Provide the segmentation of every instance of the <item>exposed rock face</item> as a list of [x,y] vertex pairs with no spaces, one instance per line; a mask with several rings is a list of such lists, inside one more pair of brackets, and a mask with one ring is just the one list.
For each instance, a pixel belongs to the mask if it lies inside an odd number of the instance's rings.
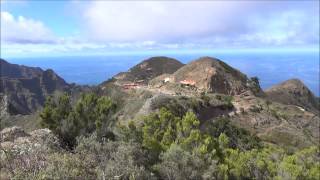
[[1,71],[0,76],[0,92],[1,112],[0,117],[7,113],[12,114],[29,114],[35,111],[44,104],[46,96],[52,94],[56,91],[64,91],[69,88],[70,85],[68,84],[60,77],[51,70],[46,70],[44,71],[40,68],[36,68],[11,64],[1,59],[0,62]]
[[314,112],[319,113],[319,99],[317,99],[311,91],[305,86],[303,82],[298,79],[290,79],[275,86],[270,88],[265,91],[267,95],[270,100],[278,102],[289,105],[294,105],[302,107],[307,110],[313,111]]
[[128,72],[124,72],[117,74],[114,78],[119,81],[125,81],[123,82],[130,81],[130,82],[142,80],[144,84],[149,82],[148,81],[162,74],[169,73],[167,74],[171,74],[173,73],[181,67],[184,65],[180,62],[174,59],[166,57],[153,57],[143,61],[137,65],[131,68]]
[[[182,83],[184,84],[190,82],[190,84],[194,86],[203,91],[217,93],[227,94],[231,95],[240,94],[250,89],[249,85],[251,82],[246,75],[235,69],[218,59],[213,58],[209,57],[202,57],[184,66],[178,70],[173,74],[173,78],[176,83]],[[260,87],[257,88],[260,89]]]

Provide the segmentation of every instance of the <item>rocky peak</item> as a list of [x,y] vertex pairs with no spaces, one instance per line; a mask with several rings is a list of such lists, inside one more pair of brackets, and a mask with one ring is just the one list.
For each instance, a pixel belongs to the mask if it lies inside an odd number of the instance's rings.
[[202,57],[193,61],[176,71],[173,75],[174,80],[178,83],[189,82],[194,82],[194,86],[198,89],[203,91],[233,95],[242,93],[250,89],[248,85],[251,81],[247,76],[239,71],[240,70],[235,69],[218,59],[210,57]]
[[310,110],[319,113],[319,101],[315,96],[309,89],[301,80],[297,79],[291,79],[281,83],[270,88],[265,91],[268,96],[268,98],[274,101],[279,102],[284,104],[288,104],[300,106],[308,110]]

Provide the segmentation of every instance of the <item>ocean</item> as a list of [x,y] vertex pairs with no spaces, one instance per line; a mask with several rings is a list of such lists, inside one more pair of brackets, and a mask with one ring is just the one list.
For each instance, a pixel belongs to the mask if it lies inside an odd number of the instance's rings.
[[[199,53],[177,54],[179,53],[163,54],[160,55],[175,58],[184,63],[187,63],[202,56],[211,56],[222,60],[232,66],[238,69],[250,77],[257,76],[263,89],[265,89],[288,79],[295,78],[299,78],[313,91],[315,95],[319,96],[319,54],[314,52],[296,53],[282,53],[278,52],[274,53],[264,53],[260,52],[252,53],[209,53],[203,54]],[[84,85],[96,85],[110,78],[114,75],[120,72],[126,71],[131,67],[145,59],[146,59],[152,56],[146,54],[136,55],[120,55],[89,56],[73,57],[51,57],[5,58],[8,62],[22,65],[39,67],[43,69],[52,69],[69,83],[74,83]]]

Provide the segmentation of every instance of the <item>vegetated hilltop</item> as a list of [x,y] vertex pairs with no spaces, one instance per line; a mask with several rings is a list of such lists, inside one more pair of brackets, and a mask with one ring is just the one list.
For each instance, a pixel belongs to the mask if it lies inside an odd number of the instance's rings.
[[130,68],[128,72],[122,72],[113,77],[115,79],[120,82],[134,82],[138,81],[142,83],[148,83],[148,81],[159,75],[167,73],[171,74],[181,67],[183,66],[183,64],[175,59],[166,57],[158,56],[160,57],[152,57],[143,61],[140,63],[131,68]]
[[308,88],[301,80],[297,79],[291,79],[274,86],[270,88],[265,91],[268,96],[269,99],[273,101],[289,105],[296,105],[302,107],[307,110],[314,112],[318,112],[319,114],[320,103],[319,105],[319,100]]

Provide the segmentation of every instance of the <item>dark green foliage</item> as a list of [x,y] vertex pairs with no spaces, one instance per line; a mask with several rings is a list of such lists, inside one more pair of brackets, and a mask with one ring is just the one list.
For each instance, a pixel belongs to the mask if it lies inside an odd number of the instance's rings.
[[230,141],[229,147],[234,148],[238,148],[242,150],[248,150],[254,148],[260,148],[262,145],[260,139],[256,136],[252,135],[246,130],[242,128],[237,127],[229,122],[231,121],[226,118],[221,118],[214,120],[211,124],[210,123],[205,131],[214,137],[219,137],[221,133],[224,133],[229,137]]
[[60,137],[67,146],[72,147],[75,143],[75,138],[80,135],[86,135],[91,133],[97,131],[98,138],[101,138],[107,134],[111,135],[106,131],[108,122],[110,122],[110,116],[115,109],[115,105],[109,98],[104,96],[100,97],[92,93],[87,94],[83,94],[74,107],[71,106],[71,102],[69,96],[65,94],[59,98],[56,103],[52,98],[48,98],[46,102],[45,106],[43,110],[40,114],[42,126],[50,129],[56,134]]
[[255,83],[259,85],[259,78],[255,76],[256,77],[251,77],[250,80]]
[[184,115],[187,111],[187,107],[188,98],[184,97],[179,97],[179,99],[173,98],[171,97],[161,96],[154,100],[153,101],[151,107],[153,109],[159,109],[164,108],[168,109],[175,115],[180,117]]
[[202,173],[204,171],[205,167],[205,161],[200,157],[196,155],[194,155],[187,151],[182,149],[180,146],[176,145],[172,145],[165,153],[161,154],[160,159],[161,160],[159,164],[155,165],[154,168],[159,174],[159,176],[163,179],[187,180],[201,179]]
[[159,153],[169,148],[176,138],[177,134],[176,135],[177,129],[177,124],[179,120],[179,118],[174,116],[171,112],[164,108],[161,108],[159,112],[159,113],[152,114],[144,118],[143,133],[143,146],[155,153]]
[[[49,98],[41,114],[42,125],[49,128],[66,143],[73,148],[72,152],[67,151],[59,152],[40,152],[25,154],[5,152],[6,156],[0,156],[3,163],[0,168],[12,179],[182,179],[312,179],[316,179],[320,176],[319,172],[320,164],[319,148],[312,147],[288,154],[282,149],[267,145],[263,146],[259,138],[249,132],[234,125],[227,118],[221,118],[202,124],[192,111],[174,113],[166,108],[161,108],[157,111],[143,118],[142,122],[138,125],[131,121],[125,126],[121,125],[119,137],[114,137],[113,133],[108,133],[107,129],[115,106],[108,97],[99,97],[94,94],[85,94],[72,107],[69,96],[63,95],[56,101]],[[231,102],[232,98],[225,96],[220,96],[221,101]],[[186,98],[191,103],[196,102]],[[118,141],[108,141],[114,138]],[[207,99],[203,96],[203,102]],[[25,162],[30,163],[27,167]]]
[[[182,118],[175,115],[163,107],[159,112],[148,115],[140,126],[135,125],[132,120],[127,126],[121,126],[123,141],[109,141],[105,139],[97,140],[97,131],[90,135],[79,136],[72,151],[58,150],[37,150],[16,152],[0,149],[1,162],[0,166],[3,179],[122,179],[126,180],[133,179],[263,179],[304,179],[317,180],[320,175],[320,155],[319,147],[312,147],[289,154],[282,149],[267,145],[263,147],[255,136],[251,136],[250,133],[233,125],[226,119],[219,119],[214,122],[206,130],[200,129],[200,123],[193,112],[187,112]],[[72,107],[67,117],[68,110],[59,109],[58,104],[64,107],[70,107],[68,99],[66,95],[57,102],[48,101],[47,109],[42,117],[54,117],[51,119],[47,118],[43,123],[48,124],[57,131],[61,121],[56,121],[54,111],[65,115],[58,117],[69,119],[70,114],[75,112]],[[111,112],[104,108],[100,109],[92,102],[96,101],[100,103],[94,96],[87,96],[80,100],[75,107],[82,107],[77,110],[91,113],[81,105],[91,106],[97,112],[104,113]],[[103,103],[99,107],[110,107],[105,98]],[[88,118],[87,125],[97,126],[95,122],[91,122]],[[103,116],[95,117],[89,114],[85,116],[99,119]],[[83,132],[90,133],[88,129],[79,129]]]
[[224,95],[217,94],[216,96],[216,100],[217,99],[224,102],[225,103],[227,108],[233,108],[233,103],[232,105],[233,97],[232,96]]
[[260,106],[254,105],[252,105],[249,110],[254,113],[260,113],[263,109],[261,105]]

